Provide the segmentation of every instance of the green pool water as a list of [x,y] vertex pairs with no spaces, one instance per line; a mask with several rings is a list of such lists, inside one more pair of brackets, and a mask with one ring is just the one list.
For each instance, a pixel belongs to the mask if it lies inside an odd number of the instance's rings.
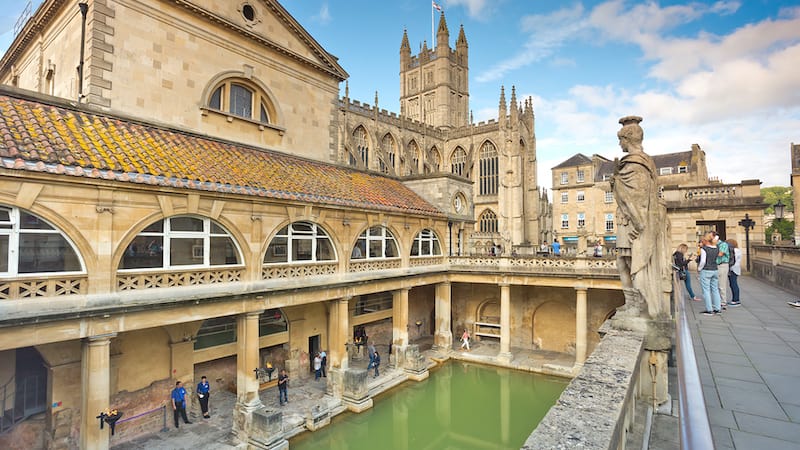
[[374,407],[359,414],[346,413],[333,418],[331,425],[315,432],[305,432],[290,441],[290,450],[314,449],[369,450],[401,449],[519,449],[528,436],[555,402],[570,380],[565,379],[461,362],[450,362],[432,372],[428,379],[418,383],[409,382],[374,399]]

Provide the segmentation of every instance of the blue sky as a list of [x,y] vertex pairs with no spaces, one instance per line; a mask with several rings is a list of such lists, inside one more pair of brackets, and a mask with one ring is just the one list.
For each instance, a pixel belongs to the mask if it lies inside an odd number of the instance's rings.
[[[460,24],[464,26],[470,53],[470,103],[476,122],[497,117],[500,86],[516,86],[518,98],[533,96],[536,121],[539,185],[551,187],[550,168],[577,153],[597,153],[610,158],[621,155],[616,138],[619,117],[634,114],[644,116],[645,150],[652,155],[687,150],[696,142],[707,152],[710,174],[730,184],[755,177],[763,182],[762,186],[789,185],[790,142],[800,142],[800,8],[797,3],[765,0],[700,2],[677,1],[641,2],[614,0],[599,2],[562,2],[494,0],[436,0],[444,10],[453,47]],[[399,48],[404,27],[408,32],[413,54],[425,39],[431,47],[431,0],[400,0],[383,2],[354,0],[291,0],[282,3],[322,46],[336,56],[349,75],[350,97],[371,104],[378,90],[380,108],[399,112]],[[12,39],[12,28],[25,1],[0,0],[0,49],[5,49]],[[33,0],[34,9],[41,0]]]

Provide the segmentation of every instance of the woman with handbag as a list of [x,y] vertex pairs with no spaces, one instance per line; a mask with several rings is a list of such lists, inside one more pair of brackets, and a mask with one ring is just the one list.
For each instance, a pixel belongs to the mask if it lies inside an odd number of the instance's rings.
[[678,273],[680,280],[681,278],[684,282],[690,298],[694,301],[701,301],[694,293],[691,284],[691,278],[688,269],[688,264],[692,255],[687,256],[688,248],[687,244],[681,243],[673,254],[673,266]]

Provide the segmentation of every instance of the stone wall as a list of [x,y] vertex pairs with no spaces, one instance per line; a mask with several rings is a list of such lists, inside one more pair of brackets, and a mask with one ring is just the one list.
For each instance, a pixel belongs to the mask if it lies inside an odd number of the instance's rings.
[[632,424],[636,387],[639,375],[639,364],[643,350],[643,336],[633,332],[610,330],[587,360],[579,373],[565,389],[557,402],[528,438],[522,448],[532,450],[536,449],[577,448],[602,450],[624,448],[625,437]]
[[[168,423],[171,416],[171,405],[167,410],[165,406],[169,402],[171,391],[175,386],[174,381],[170,378],[154,382],[145,388],[137,391],[122,391],[110,397],[110,407],[123,413],[122,422],[118,423],[114,436],[109,440],[112,446],[146,434],[152,434],[161,431],[164,425],[165,414],[169,414]],[[191,398],[194,390],[193,386],[185,385]],[[99,410],[97,413],[89,412],[95,415],[99,414]]]
[[800,292],[800,248],[792,247],[752,246],[751,249],[753,260],[751,265],[752,275],[756,277],[788,291],[794,293]]

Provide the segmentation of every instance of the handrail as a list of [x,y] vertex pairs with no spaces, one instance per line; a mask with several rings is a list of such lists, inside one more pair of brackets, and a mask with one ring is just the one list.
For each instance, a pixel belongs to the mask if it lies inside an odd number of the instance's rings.
[[676,321],[675,319],[679,407],[680,449],[714,449],[713,441],[698,368],[693,346],[691,334],[686,316],[683,289],[683,284],[673,274],[673,292],[675,301]]

